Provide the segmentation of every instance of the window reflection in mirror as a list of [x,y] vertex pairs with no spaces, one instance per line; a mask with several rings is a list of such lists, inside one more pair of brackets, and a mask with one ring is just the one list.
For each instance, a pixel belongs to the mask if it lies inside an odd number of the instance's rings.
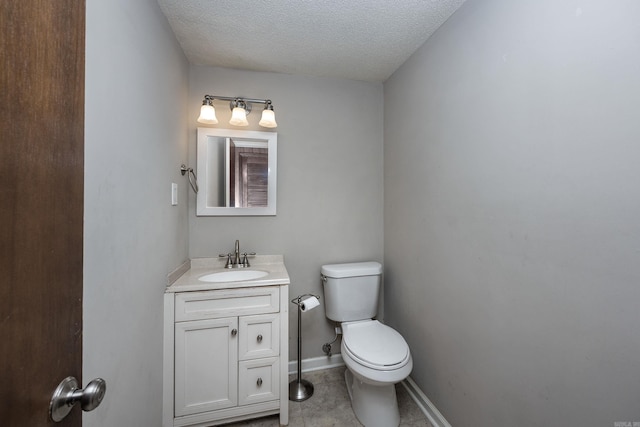
[[201,186],[197,199],[197,215],[276,215],[276,180],[277,134],[273,132],[247,131],[206,128],[198,128],[197,163]]

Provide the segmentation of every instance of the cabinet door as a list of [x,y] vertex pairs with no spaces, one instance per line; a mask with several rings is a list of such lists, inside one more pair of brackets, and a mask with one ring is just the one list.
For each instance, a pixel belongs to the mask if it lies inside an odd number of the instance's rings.
[[238,336],[237,331],[238,327],[237,317],[175,323],[175,417],[237,406],[237,385],[238,363],[237,344]]

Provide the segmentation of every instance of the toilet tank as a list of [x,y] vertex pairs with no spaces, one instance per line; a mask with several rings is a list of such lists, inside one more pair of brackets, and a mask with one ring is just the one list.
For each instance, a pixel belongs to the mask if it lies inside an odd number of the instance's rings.
[[381,283],[382,265],[377,262],[360,262],[352,263],[322,265],[321,270],[325,300],[324,302],[326,315],[329,319],[340,322],[370,319],[376,316]]

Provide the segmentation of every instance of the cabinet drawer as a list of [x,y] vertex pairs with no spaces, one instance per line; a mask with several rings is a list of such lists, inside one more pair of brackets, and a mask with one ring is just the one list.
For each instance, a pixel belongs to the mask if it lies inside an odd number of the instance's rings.
[[238,405],[245,405],[275,400],[279,399],[280,395],[279,358],[274,357],[239,362],[239,368]]
[[239,318],[239,360],[246,360],[266,357],[279,356],[279,339],[280,317],[278,313],[250,316],[243,316]]
[[257,288],[245,288],[229,290],[217,290],[201,292],[187,292],[176,294],[175,305],[175,318],[176,322],[233,316],[249,315],[267,313],[274,313],[279,311],[279,287],[259,287]]

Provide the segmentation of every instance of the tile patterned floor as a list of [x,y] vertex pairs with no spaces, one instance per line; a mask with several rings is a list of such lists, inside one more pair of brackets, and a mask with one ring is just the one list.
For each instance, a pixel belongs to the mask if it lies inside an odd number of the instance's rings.
[[[324,370],[305,373],[301,377],[311,382],[314,386],[314,395],[306,401],[300,402],[289,402],[289,427],[362,427],[352,410],[344,378],[345,367]],[[403,385],[397,384],[396,389],[401,419],[399,427],[433,427],[409,395]],[[279,427],[279,419],[276,415],[267,417],[224,425],[226,427]],[[290,381],[296,378],[291,376]]]

